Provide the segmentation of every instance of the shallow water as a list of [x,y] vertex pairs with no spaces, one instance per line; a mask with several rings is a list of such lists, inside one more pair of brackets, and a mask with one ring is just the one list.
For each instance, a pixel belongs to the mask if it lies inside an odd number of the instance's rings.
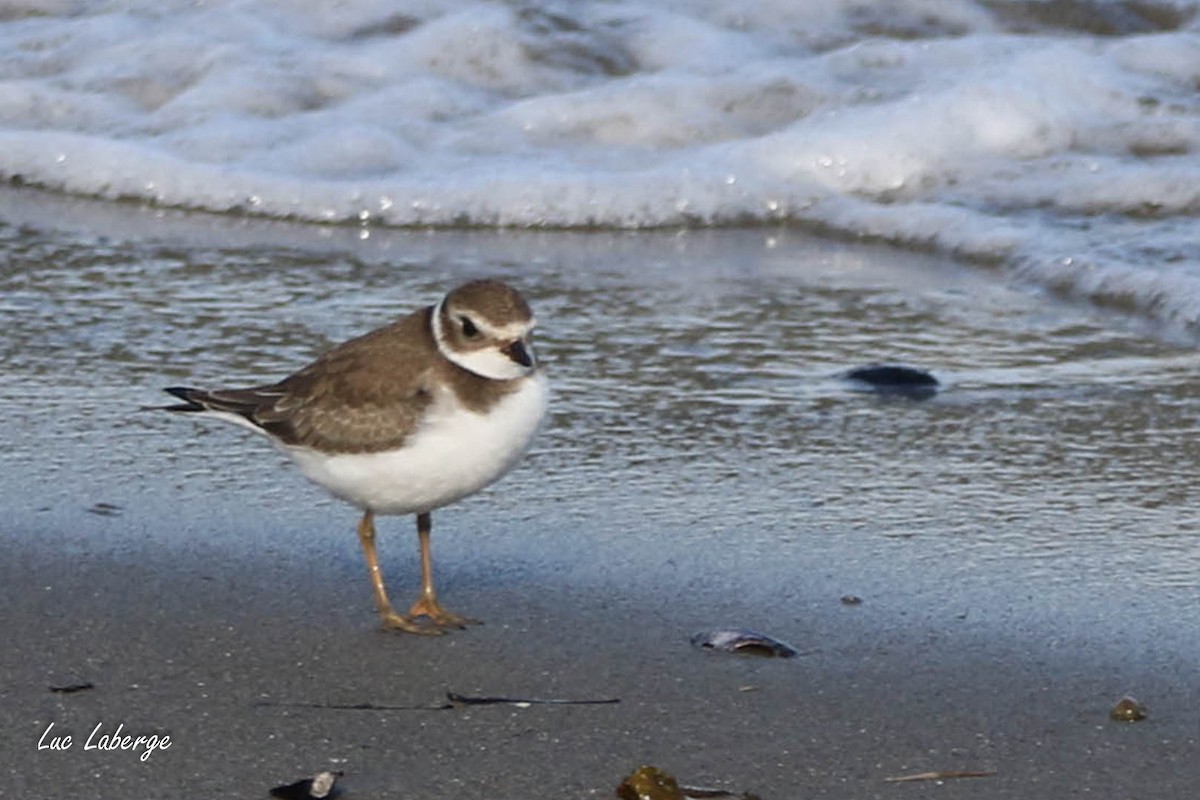
[[[749,598],[788,595],[811,581],[900,597],[931,592],[986,606],[985,598],[1047,597],[1056,614],[1081,601],[1117,610],[1133,596],[1162,610],[1193,601],[1200,586],[1199,525],[1192,489],[1198,384],[1192,347],[1157,340],[1136,320],[999,283],[994,275],[928,256],[823,240],[785,229],[650,234],[400,233],[360,238],[356,232],[130,212],[124,235],[70,203],[54,224],[0,227],[0,349],[8,378],[0,388],[1,485],[11,520],[0,532],[7,547],[30,546],[30,530],[63,552],[138,553],[214,548],[234,558],[356,559],[351,511],[308,485],[266,443],[231,426],[197,424],[137,408],[166,401],[162,385],[253,383],[289,373],[327,346],[436,299],[447,286],[470,275],[498,275],[521,286],[539,315],[538,348],[554,383],[551,417],[534,450],[518,470],[492,489],[436,516],[443,575],[488,573],[499,562],[577,583],[729,581]],[[884,361],[931,369],[945,385],[938,397],[922,402],[863,394],[835,377],[846,368]]]

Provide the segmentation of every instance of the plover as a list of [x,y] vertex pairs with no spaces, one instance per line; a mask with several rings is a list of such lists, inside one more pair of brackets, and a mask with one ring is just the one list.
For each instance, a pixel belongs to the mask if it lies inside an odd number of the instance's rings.
[[[536,319],[518,291],[495,280],[474,280],[451,290],[441,301],[330,350],[309,365],[279,382],[250,388],[212,390],[178,387],[164,390],[185,402],[162,409],[223,419],[265,435],[294,460],[306,477],[364,511],[357,528],[383,627],[415,633],[438,633],[474,621],[443,609],[435,594],[430,546],[431,512],[481,490],[508,472],[529,447],[545,414],[547,384],[529,341]],[[423,590],[406,615],[396,612],[389,601],[376,551],[375,515],[416,514]]]

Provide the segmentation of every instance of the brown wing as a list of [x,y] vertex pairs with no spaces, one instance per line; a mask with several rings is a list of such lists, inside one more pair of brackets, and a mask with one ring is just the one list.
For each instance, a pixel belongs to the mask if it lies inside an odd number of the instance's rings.
[[275,384],[244,389],[207,392],[172,393],[206,410],[237,414],[284,443],[312,447],[331,452],[371,452],[399,448],[416,427],[424,411],[434,401],[429,382],[436,351],[428,326],[431,309],[425,309],[390,325],[337,346],[306,367]]

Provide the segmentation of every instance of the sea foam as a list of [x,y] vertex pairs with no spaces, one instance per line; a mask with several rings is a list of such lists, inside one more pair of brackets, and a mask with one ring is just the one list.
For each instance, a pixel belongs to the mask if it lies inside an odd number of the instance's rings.
[[1131,2],[1049,2],[779,2],[443,3],[421,2],[164,2],[93,6],[59,0],[26,0],[0,13],[0,177],[65,193],[217,212],[358,225],[628,228],[790,223],[937,250],[1001,266],[1064,291],[1125,304],[1192,327],[1200,322],[1200,243],[1192,223],[1200,207],[1200,36],[1194,4]]

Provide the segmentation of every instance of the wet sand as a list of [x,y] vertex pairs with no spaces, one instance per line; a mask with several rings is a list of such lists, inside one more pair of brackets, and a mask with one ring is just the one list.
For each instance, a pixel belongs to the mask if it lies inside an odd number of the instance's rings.
[[[1161,342],[1127,321],[1001,286],[994,276],[912,254],[826,242],[795,232],[505,237],[454,235],[386,237],[201,221],[165,237],[145,211],[118,206],[51,212],[5,194],[0,210],[26,227],[3,227],[7,383],[1,390],[0,649],[0,794],[18,797],[254,797],[325,768],[345,771],[343,798],[609,798],[622,775],[651,763],[687,782],[777,798],[967,797],[1054,800],[1073,796],[1191,798],[1199,781],[1196,604],[1200,578],[1191,487],[1197,390],[1190,347]],[[541,344],[556,386],[552,420],[529,458],[498,486],[434,517],[435,562],[444,603],[487,624],[434,639],[378,631],[349,510],[309,487],[270,448],[239,431],[132,411],[170,383],[271,376],[465,274],[510,276],[527,287],[545,327]],[[925,404],[887,402],[852,392],[829,376],[882,355],[936,369],[948,391]],[[802,655],[789,661],[704,653],[688,644],[692,633],[721,626],[751,626],[792,643]],[[401,603],[415,587],[416,557],[410,519],[381,523],[381,554],[393,596]],[[148,756],[83,748],[120,724],[125,734],[171,736],[171,746]],[[602,705],[467,706],[435,710],[447,694],[620,701]],[[1107,711],[1126,692],[1148,705],[1150,718],[1132,725],[1110,722]],[[995,771],[987,777],[892,785],[886,778],[930,771]],[[49,733],[74,736],[70,750],[37,750]],[[394,710],[319,708],[356,704],[419,706]]]
[[[5,792],[20,797],[265,796],[266,790],[325,768],[343,770],[345,798],[610,797],[620,777],[643,762],[669,770],[687,783],[754,792],[764,798],[942,796],[984,798],[1189,797],[1200,771],[1196,763],[1194,661],[1173,651],[1156,624],[1114,642],[1121,625],[1079,630],[1029,619],[1036,598],[1020,596],[998,613],[1008,625],[974,624],[966,590],[900,607],[867,580],[848,587],[830,574],[799,577],[785,600],[771,605],[738,587],[754,576],[715,573],[702,581],[659,563],[600,584],[577,586],[552,565],[524,563],[518,536],[501,564],[441,560],[446,603],[486,619],[486,624],[436,639],[376,631],[363,572],[348,529],[336,558],[316,563],[300,551],[237,562],[211,549],[173,564],[155,556],[67,554],[9,544],[0,571],[5,589],[3,669]],[[791,641],[802,653],[790,660],[724,655],[693,649],[687,637],[708,626],[747,623]],[[613,705],[462,706],[444,710],[330,710],[304,704],[437,706],[449,691],[471,695],[571,699],[620,699]],[[171,745],[141,761],[131,752],[83,751],[86,738],[98,723],[130,733],[170,735]],[[994,776],[930,784],[888,785],[887,777],[941,770],[996,771]],[[1106,711],[1127,690],[1150,705],[1150,719],[1133,725],[1109,722]],[[77,737],[70,751],[38,752],[35,745],[49,726]],[[412,584],[411,558],[387,558],[397,592]],[[108,520],[97,519],[74,533],[101,537]],[[43,543],[56,533],[54,524],[22,533]],[[861,606],[840,603],[841,588],[861,591]],[[67,695],[48,688],[87,682],[94,688]],[[587,549],[568,534],[572,556]],[[393,557],[402,537],[393,537],[386,549]]]

